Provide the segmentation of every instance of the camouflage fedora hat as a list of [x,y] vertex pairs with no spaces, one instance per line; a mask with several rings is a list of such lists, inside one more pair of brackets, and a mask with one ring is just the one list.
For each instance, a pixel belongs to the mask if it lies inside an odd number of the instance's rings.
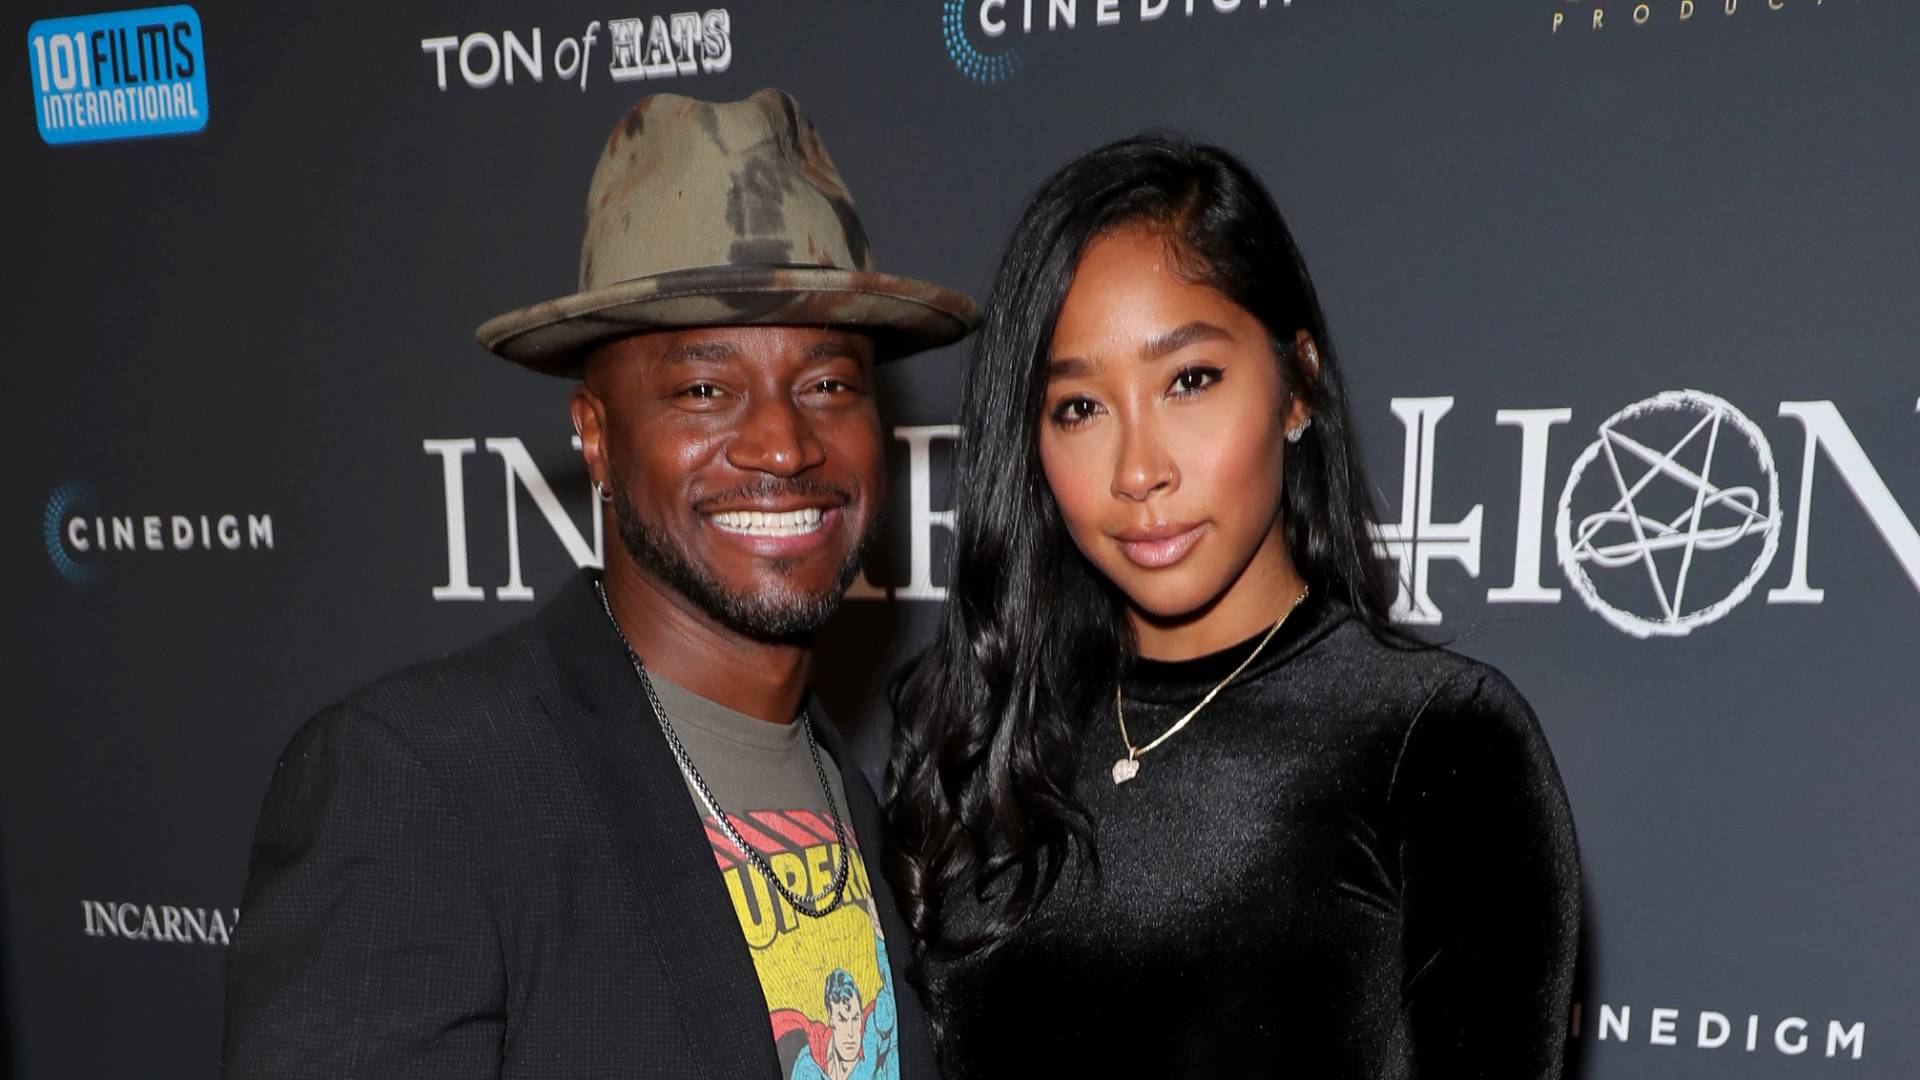
[[500,356],[547,374],[578,375],[582,354],[597,343],[647,330],[677,327],[752,324],[836,325],[861,328],[884,340],[883,357],[896,357],[959,340],[979,322],[977,305],[961,292],[874,270],[871,248],[848,191],[811,122],[782,90],[764,89],[739,102],[711,103],[673,94],[655,94],[637,102],[611,133],[590,182],[577,292],[497,316],[477,328],[478,341]]

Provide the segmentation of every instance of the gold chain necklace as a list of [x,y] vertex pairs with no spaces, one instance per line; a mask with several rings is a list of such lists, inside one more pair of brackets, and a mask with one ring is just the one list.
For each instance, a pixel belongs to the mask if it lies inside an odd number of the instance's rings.
[[1123,784],[1137,776],[1140,767],[1139,758],[1159,746],[1185,727],[1220,693],[1259,656],[1287,619],[1305,599],[1309,590],[1304,585],[1302,591],[1276,621],[1253,651],[1197,704],[1157,738],[1142,747],[1136,747],[1132,744],[1125,725],[1121,688],[1117,681],[1115,689],[1116,716],[1127,754],[1114,763],[1112,770],[1113,781],[1116,785]]

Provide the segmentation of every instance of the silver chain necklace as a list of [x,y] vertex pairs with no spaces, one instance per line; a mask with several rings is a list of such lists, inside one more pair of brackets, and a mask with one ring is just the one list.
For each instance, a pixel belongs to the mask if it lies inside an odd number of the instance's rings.
[[695,767],[658,698],[653,681],[614,617],[603,583],[596,578],[595,587],[603,609],[645,691],[650,706],[682,774],[695,789],[705,807],[734,846],[772,887],[800,913],[813,917],[822,917],[837,909],[843,901],[851,857],[845,827],[815,740],[808,712],[803,707],[799,720],[804,730],[841,856],[830,885],[819,894],[797,894],[785,885],[763,855],[745,841]]

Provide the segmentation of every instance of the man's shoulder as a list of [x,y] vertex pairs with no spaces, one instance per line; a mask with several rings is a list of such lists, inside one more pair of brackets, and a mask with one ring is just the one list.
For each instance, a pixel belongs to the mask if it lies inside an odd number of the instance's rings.
[[380,676],[344,697],[336,707],[372,715],[401,724],[446,713],[460,713],[516,700],[530,700],[539,681],[552,666],[551,653],[536,616],[522,620],[478,642],[435,659],[419,662]]
[[474,765],[534,751],[548,744],[554,733],[542,702],[543,689],[554,683],[556,666],[543,611],[513,624],[468,647],[382,675],[321,710],[296,733],[291,749],[327,741],[345,745],[398,743],[433,772],[444,776],[465,773]]
[[561,610],[557,625],[550,607],[467,648],[384,675],[314,714],[294,731],[280,753],[263,817],[297,830],[316,817],[364,823],[369,830],[390,830],[402,809],[427,807],[472,836],[476,851],[512,853],[538,832],[552,857],[564,859],[590,818],[570,715],[564,627],[578,621],[573,611]]

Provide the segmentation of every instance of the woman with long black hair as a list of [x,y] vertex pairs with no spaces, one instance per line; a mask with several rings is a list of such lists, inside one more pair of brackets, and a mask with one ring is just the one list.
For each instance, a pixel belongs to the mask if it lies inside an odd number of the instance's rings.
[[1243,163],[1218,148],[1157,134],[1104,146],[1067,165],[1037,192],[1008,242],[963,392],[951,598],[930,649],[894,685],[897,732],[886,779],[893,843],[888,870],[916,938],[914,976],[926,992],[949,1076],[1552,1077],[1560,1072],[1578,920],[1578,866],[1571,818],[1553,760],[1526,700],[1496,669],[1413,639],[1395,626],[1339,367],[1307,269],[1273,200]]

